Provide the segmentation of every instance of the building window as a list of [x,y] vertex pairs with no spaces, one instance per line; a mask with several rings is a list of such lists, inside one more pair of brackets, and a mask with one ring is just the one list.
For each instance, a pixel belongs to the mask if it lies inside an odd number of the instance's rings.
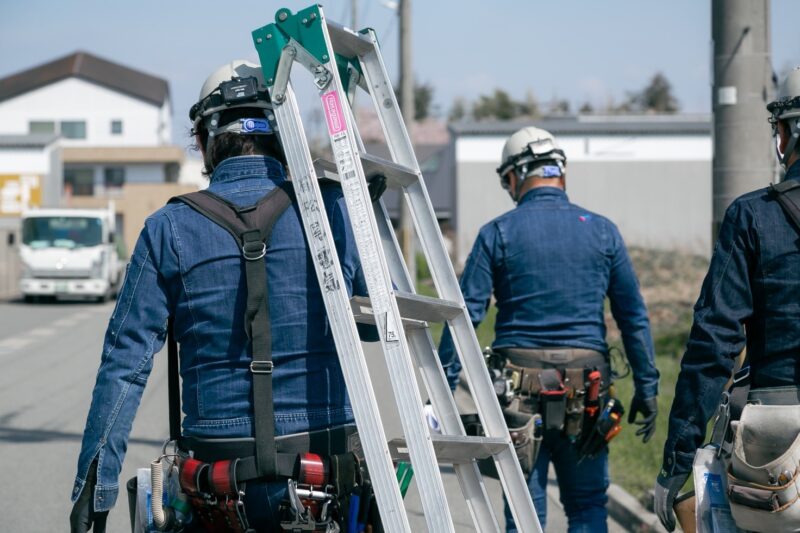
[[29,121],[29,134],[54,134],[56,131],[56,125],[54,121]]
[[86,139],[86,121],[62,121],[60,124],[60,132],[63,137],[69,139]]
[[104,170],[104,182],[106,189],[118,189],[122,187],[125,181],[125,171],[124,167],[106,167]]
[[85,169],[69,168],[64,170],[64,186],[67,193],[76,196],[92,196],[94,193],[94,171],[90,168]]
[[121,135],[123,132],[123,124],[122,120],[112,120],[111,123],[111,134],[114,135]]

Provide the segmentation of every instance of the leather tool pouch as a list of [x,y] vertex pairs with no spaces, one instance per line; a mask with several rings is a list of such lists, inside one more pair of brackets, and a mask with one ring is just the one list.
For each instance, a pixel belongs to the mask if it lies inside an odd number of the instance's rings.
[[580,436],[583,424],[585,404],[584,400],[585,396],[585,369],[581,368],[566,368],[566,382],[567,392],[566,409],[565,432],[566,436],[572,440],[577,440]]
[[728,495],[732,514],[738,528],[750,531],[800,531],[800,405],[765,405],[747,404],[742,413],[740,422],[732,422],[735,434],[731,459],[728,471]]
[[560,372],[555,369],[551,368],[541,370],[538,376],[540,384],[540,390],[539,394],[540,404],[540,409],[543,420],[545,431],[554,430],[561,431],[564,427],[566,411],[566,391]]
[[535,460],[534,451],[534,416],[530,414],[504,408],[503,413],[521,468],[526,477],[533,469]]

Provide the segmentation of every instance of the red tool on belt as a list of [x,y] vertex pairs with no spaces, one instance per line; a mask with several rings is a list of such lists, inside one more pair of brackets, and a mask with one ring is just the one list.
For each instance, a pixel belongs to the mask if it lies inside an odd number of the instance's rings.
[[595,416],[599,408],[599,397],[601,381],[602,376],[600,370],[594,370],[589,373],[588,379],[589,383],[587,388],[586,405],[585,409],[587,415],[591,418]]

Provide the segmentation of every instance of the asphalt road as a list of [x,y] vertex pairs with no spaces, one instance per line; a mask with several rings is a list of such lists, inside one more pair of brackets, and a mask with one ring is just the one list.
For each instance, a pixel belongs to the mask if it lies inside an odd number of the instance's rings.
[[[76,470],[77,458],[100,355],[105,328],[114,304],[57,303],[29,305],[18,302],[0,303],[0,470],[0,499],[3,511],[0,520],[0,531],[19,532],[51,532],[68,530],[69,498]],[[110,514],[108,532],[129,532],[127,504],[123,481],[135,475],[135,468],[146,465],[160,453],[161,444],[168,434],[166,382],[166,357],[158,356],[147,386],[132,431],[127,454],[120,479],[123,486],[117,505]],[[469,515],[454,475],[445,473],[445,480],[450,506],[459,531],[471,531]],[[367,347],[373,379],[381,384],[375,387],[381,406],[392,404],[391,391],[380,352],[373,347]],[[549,492],[547,532],[566,531],[566,521],[557,499],[557,489],[554,485]],[[413,483],[406,500],[413,531],[425,531],[419,498]],[[400,423],[390,408],[383,415],[387,436],[391,438],[400,434]],[[488,480],[487,485],[502,518],[502,497],[498,481]],[[611,531],[622,531],[618,525],[611,523]]]

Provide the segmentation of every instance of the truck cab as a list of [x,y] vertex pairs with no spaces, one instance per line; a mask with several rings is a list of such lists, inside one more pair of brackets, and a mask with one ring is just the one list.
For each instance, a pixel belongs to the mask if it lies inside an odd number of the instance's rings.
[[115,213],[112,205],[107,209],[35,209],[22,213],[22,241],[20,247],[22,270],[20,289],[26,301],[32,301],[41,297],[62,298],[88,298],[103,302],[115,296],[122,279],[124,264],[118,244],[119,239],[115,230]]

